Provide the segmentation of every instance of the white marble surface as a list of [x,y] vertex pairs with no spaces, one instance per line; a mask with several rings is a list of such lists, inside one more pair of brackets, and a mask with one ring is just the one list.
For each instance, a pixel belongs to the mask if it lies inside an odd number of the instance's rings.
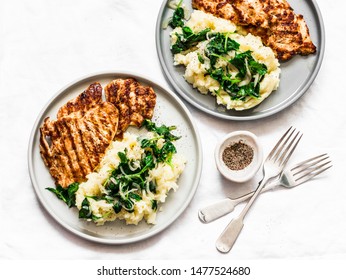
[[[129,245],[113,246],[96,244],[75,236],[56,223],[39,203],[30,181],[27,164],[27,153],[29,136],[35,120],[41,109],[58,90],[75,79],[90,73],[108,70],[130,71],[151,76],[165,87],[170,87],[162,74],[155,47],[155,29],[156,19],[162,0],[121,0],[85,1],[20,0],[6,1],[0,0],[0,158],[1,189],[0,200],[0,259],[168,259],[282,259],[286,258],[321,259],[346,258],[346,187],[344,182],[346,150],[344,146],[346,135],[346,121],[344,75],[345,55],[342,34],[346,27],[342,19],[346,6],[343,1],[318,1],[324,19],[327,38],[324,60],[317,78],[305,95],[292,106],[280,113],[262,120],[243,122],[225,121],[210,116],[187,105],[196,121],[202,139],[204,164],[200,184],[195,196],[188,208],[171,226],[161,233],[147,240]],[[319,178],[300,187],[290,190],[280,189],[261,196],[247,217],[243,231],[231,253],[222,255],[216,251],[214,244],[219,234],[240,208],[230,215],[210,224],[202,224],[197,217],[198,209],[229,194],[240,194],[254,187],[259,177],[245,184],[231,184],[220,177],[213,160],[213,149],[218,139],[232,130],[249,130],[258,135],[266,154],[282,133],[292,124],[304,132],[304,136],[291,162],[297,161],[324,152],[330,153],[334,167]]]

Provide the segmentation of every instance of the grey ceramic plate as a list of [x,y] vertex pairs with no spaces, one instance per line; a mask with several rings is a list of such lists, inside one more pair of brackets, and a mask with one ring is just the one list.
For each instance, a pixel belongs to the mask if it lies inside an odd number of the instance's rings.
[[[322,17],[315,0],[288,0],[295,12],[303,15],[308,25],[312,39],[317,48],[317,54],[306,56],[296,56],[288,62],[281,63],[281,80],[279,89],[271,94],[267,99],[257,106],[249,110],[239,112],[232,110],[227,110],[222,106],[218,106],[215,101],[215,98],[209,95],[202,95],[184,80],[183,76],[185,68],[182,66],[173,66],[173,58],[170,49],[170,36],[171,28],[163,29],[162,26],[164,21],[172,15],[173,11],[166,6],[169,0],[165,0],[160,10],[156,26],[156,45],[159,58],[164,74],[176,92],[189,103],[207,113],[221,118],[235,120],[249,120],[258,119],[272,115],[286,108],[292,104],[306,92],[316,77],[321,65],[324,53],[325,45],[325,38],[324,27]],[[191,5],[191,0],[184,0],[185,5],[192,10]]]
[[[172,93],[146,78],[130,73],[122,73],[112,72],[95,74],[75,81],[61,90],[52,98],[39,115],[34,126],[30,137],[28,153],[28,162],[30,177],[35,191],[39,200],[50,215],[65,228],[79,236],[92,241],[109,244],[123,244],[142,240],[158,233],[173,223],[186,208],[195,194],[200,178],[202,166],[202,154],[199,136],[190,114],[181,100]],[[187,158],[186,168],[179,179],[179,190],[170,193],[164,205],[164,210],[157,215],[157,224],[149,225],[142,221],[138,226],[127,225],[122,221],[107,222],[104,226],[96,226],[91,222],[78,219],[78,213],[76,209],[68,207],[45,188],[54,186],[54,182],[41,158],[39,148],[39,129],[47,115],[56,120],[56,114],[59,108],[69,100],[75,97],[92,83],[98,81],[103,86],[115,78],[126,78],[133,77],[143,84],[152,86],[158,96],[153,118],[158,124],[175,125],[179,128],[175,132],[183,137],[176,142],[177,151]],[[132,131],[137,129],[132,127]]]

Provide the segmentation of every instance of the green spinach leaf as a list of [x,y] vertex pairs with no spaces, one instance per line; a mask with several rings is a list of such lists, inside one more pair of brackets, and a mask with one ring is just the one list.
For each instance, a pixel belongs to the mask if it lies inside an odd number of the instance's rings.
[[206,56],[210,59],[211,67],[213,68],[218,58],[219,58],[223,55],[227,54],[232,50],[238,50],[240,45],[239,43],[234,40],[229,38],[227,34],[219,33],[217,33],[212,36],[214,36],[209,42],[206,47]]
[[92,212],[90,208],[90,203],[88,199],[89,198],[84,198],[83,202],[82,200],[81,209],[79,211],[79,218],[88,219],[92,218]]
[[169,126],[169,127],[165,125],[157,126],[155,123],[148,119],[145,119],[143,123],[143,124],[148,130],[156,133],[160,136],[161,136],[166,140],[173,141],[177,140],[181,138],[180,136],[175,136],[170,132],[176,129],[176,126]]
[[158,205],[157,200],[151,200],[152,209],[155,211],[157,211]]
[[184,16],[184,9],[180,6],[182,2],[183,1],[181,1],[178,6],[174,12],[171,20],[169,21],[168,25],[172,27],[173,28],[180,27],[184,26],[184,20],[183,22]]
[[181,34],[176,32],[175,34],[177,37],[176,43],[172,45],[171,48],[172,53],[175,54],[182,52],[196,45],[200,42],[206,40],[207,33],[211,30],[207,28],[197,33],[193,32],[190,27],[186,26],[185,26],[181,28],[183,29]]
[[65,202],[69,208],[74,207],[75,205],[75,194],[77,191],[79,187],[79,183],[71,183],[67,188],[63,188],[63,187],[59,185],[55,188],[45,188],[55,194],[58,198]]

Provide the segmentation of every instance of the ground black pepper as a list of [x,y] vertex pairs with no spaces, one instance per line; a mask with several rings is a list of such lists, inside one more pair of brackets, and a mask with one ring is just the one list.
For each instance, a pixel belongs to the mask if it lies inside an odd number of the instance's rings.
[[229,145],[225,148],[222,154],[222,159],[223,161],[229,169],[234,170],[241,170],[248,166],[252,161],[253,159],[254,153],[253,148],[245,143],[241,140],[238,142],[236,142]]

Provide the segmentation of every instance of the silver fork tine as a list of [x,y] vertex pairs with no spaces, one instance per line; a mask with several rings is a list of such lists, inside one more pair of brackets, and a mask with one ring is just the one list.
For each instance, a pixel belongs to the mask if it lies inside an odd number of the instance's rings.
[[325,157],[325,155],[327,159],[328,157],[327,153],[325,153],[320,155],[319,155],[308,159],[298,163],[290,169],[292,170],[292,171],[303,166],[307,166],[305,165],[316,160],[317,159],[322,158],[320,157]]
[[325,171],[331,167],[332,167],[332,165],[326,166],[332,162],[330,161],[327,162],[323,164],[321,164],[317,166],[313,169],[312,170],[308,170],[305,174],[301,175],[299,178],[295,179],[298,183],[299,180],[299,184],[300,184],[320,174]]
[[325,160],[329,159],[329,156],[326,154],[322,154],[324,155],[317,156],[299,163],[292,168],[291,169],[292,173],[294,171],[293,175],[296,175],[306,170],[316,166],[317,164],[322,162]]
[[282,152],[282,151],[287,144],[289,140],[295,131],[295,129],[293,129],[293,131],[288,135],[287,139],[285,139],[284,143],[280,146],[273,157],[273,160],[276,161],[279,157]]
[[285,138],[289,132],[292,128],[292,125],[285,133],[277,143],[271,151],[267,157],[267,159],[271,159],[274,153],[277,152],[278,147],[282,144],[281,143]]
[[[291,142],[282,156],[282,157],[286,156],[286,158],[282,161],[280,165],[283,166],[285,165],[293,153],[301,139],[301,138],[303,135],[301,134],[299,138],[297,140],[293,146],[291,150],[290,149],[290,148],[299,134],[299,132],[297,132],[296,136],[294,138]],[[289,150],[289,152],[287,156],[286,155]]]
[[[283,175],[279,178],[268,184],[264,187],[262,191],[266,191],[280,185],[287,188],[292,188],[304,183],[323,172],[332,167],[331,162],[328,155],[326,153],[313,157],[296,164],[291,167],[287,168],[283,171]],[[208,223],[217,219],[234,210],[236,205],[249,199],[255,192],[250,192],[240,197],[234,198],[229,197],[199,210],[199,216],[202,221]]]
[[[244,219],[246,215],[256,199],[270,179],[277,177],[283,172],[284,165],[288,160],[292,154],[300,140],[302,135],[297,139],[299,132],[295,135],[295,137],[289,141],[294,133],[295,129],[289,134],[290,130],[291,132],[292,127],[290,127],[275,146],[266,159],[263,164],[263,179],[259,183],[258,187],[252,195],[250,199],[237,218],[234,218],[227,226],[216,241],[216,246],[218,250],[225,253],[231,250],[239,235],[244,225]],[[280,158],[280,162],[276,161]],[[283,150],[283,155],[280,155]],[[288,138],[285,137],[289,135]],[[289,142],[288,146],[287,145],[288,141]]]

